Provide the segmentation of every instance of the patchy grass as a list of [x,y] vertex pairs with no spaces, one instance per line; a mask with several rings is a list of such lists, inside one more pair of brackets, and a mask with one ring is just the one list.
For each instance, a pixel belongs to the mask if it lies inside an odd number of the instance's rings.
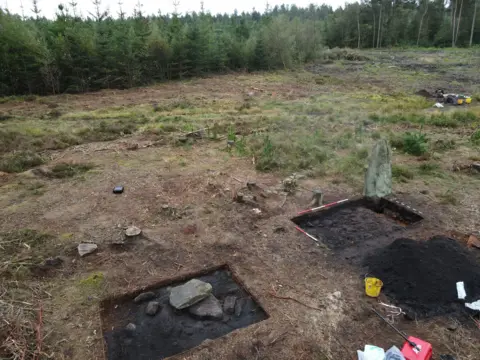
[[24,279],[30,275],[30,268],[42,261],[43,257],[48,251],[47,242],[54,238],[51,235],[30,229],[21,229],[15,231],[4,233],[0,233],[0,277],[6,277]]
[[94,168],[94,165],[89,163],[59,163],[52,167],[48,173],[48,176],[54,178],[66,178],[73,177],[86,172]]
[[395,179],[401,182],[407,182],[412,179],[414,178],[414,172],[406,166],[396,164],[392,164],[392,175],[393,179]]
[[452,190],[450,189],[446,191],[437,195],[437,196],[440,200],[441,203],[447,205],[451,205],[455,206],[459,204],[458,195]]
[[45,162],[44,158],[38,154],[28,151],[19,151],[14,153],[3,156],[0,160],[0,171],[11,173],[19,173],[27,170],[34,167],[41,165]]

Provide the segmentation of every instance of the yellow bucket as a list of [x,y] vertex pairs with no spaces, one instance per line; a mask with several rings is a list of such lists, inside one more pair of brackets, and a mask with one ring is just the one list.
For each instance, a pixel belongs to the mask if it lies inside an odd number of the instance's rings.
[[367,296],[374,297],[378,297],[380,294],[383,283],[380,279],[370,277],[366,277],[368,278],[365,278],[365,291]]
[[465,104],[470,104],[472,101],[473,100],[469,97],[467,97],[465,101],[467,103]]

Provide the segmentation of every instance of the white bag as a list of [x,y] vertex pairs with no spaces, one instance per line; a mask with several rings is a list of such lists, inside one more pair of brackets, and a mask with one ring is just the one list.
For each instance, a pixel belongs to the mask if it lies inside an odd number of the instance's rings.
[[365,345],[364,351],[362,352],[361,350],[357,350],[358,360],[385,360],[385,352],[382,348],[371,345]]

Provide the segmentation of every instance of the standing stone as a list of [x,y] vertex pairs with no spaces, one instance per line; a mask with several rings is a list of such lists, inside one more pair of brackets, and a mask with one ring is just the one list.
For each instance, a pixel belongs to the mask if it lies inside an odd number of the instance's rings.
[[202,281],[197,279],[193,279],[182,285],[176,287],[171,290],[169,299],[170,303],[174,308],[179,309],[183,309],[191,306],[199,302],[207,297],[211,294],[212,290],[211,284]]
[[380,139],[374,146],[370,158],[368,168],[365,175],[364,196],[375,200],[388,195],[392,193],[392,181],[391,158],[391,150],[386,139]]
[[159,308],[159,302],[154,301],[150,301],[152,302],[149,302],[146,308],[145,313],[148,315],[153,316],[158,312]]
[[236,301],[236,297],[234,296],[228,296],[224,299],[223,308],[224,312],[230,315],[234,313],[235,305]]
[[190,307],[189,307],[188,311],[193,315],[201,319],[205,319],[220,320],[223,318],[223,313],[222,308],[218,299],[214,295],[210,294],[208,297]]

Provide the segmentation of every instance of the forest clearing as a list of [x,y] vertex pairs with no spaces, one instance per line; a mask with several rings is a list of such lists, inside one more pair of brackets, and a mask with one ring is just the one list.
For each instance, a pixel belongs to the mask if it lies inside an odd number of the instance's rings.
[[[321,189],[325,203],[362,195],[365,169],[373,144],[380,138],[388,139],[392,148],[393,191],[397,199],[422,213],[423,220],[403,231],[401,236],[423,240],[435,235],[448,235],[466,246],[465,239],[479,231],[480,174],[472,164],[480,161],[480,58],[478,49],[328,50],[324,59],[293,70],[231,73],[164,82],[147,87],[45,96],[26,95],[0,98],[0,314],[1,359],[112,359],[103,336],[115,326],[126,327],[131,320],[113,317],[119,295],[139,293],[153,285],[181,279],[212,269],[220,273],[226,269],[265,313],[256,323],[172,357],[176,359],[356,359],[356,351],[371,343],[387,349],[401,340],[369,311],[375,301],[365,296],[362,271],[329,247],[319,246],[298,231],[291,220],[310,205],[313,189]],[[458,360],[478,360],[480,332],[473,317],[458,318],[450,313],[411,320],[396,318],[396,326],[431,343],[436,354],[450,354]],[[438,89],[472,96],[471,105],[435,107],[436,100],[424,95]],[[86,256],[79,256],[78,244],[96,244]],[[125,229],[136,226],[142,234],[125,238]],[[468,251],[480,260],[480,250],[473,247]],[[117,185],[124,187],[121,194],[111,192]],[[395,303],[382,293],[382,302]]]

